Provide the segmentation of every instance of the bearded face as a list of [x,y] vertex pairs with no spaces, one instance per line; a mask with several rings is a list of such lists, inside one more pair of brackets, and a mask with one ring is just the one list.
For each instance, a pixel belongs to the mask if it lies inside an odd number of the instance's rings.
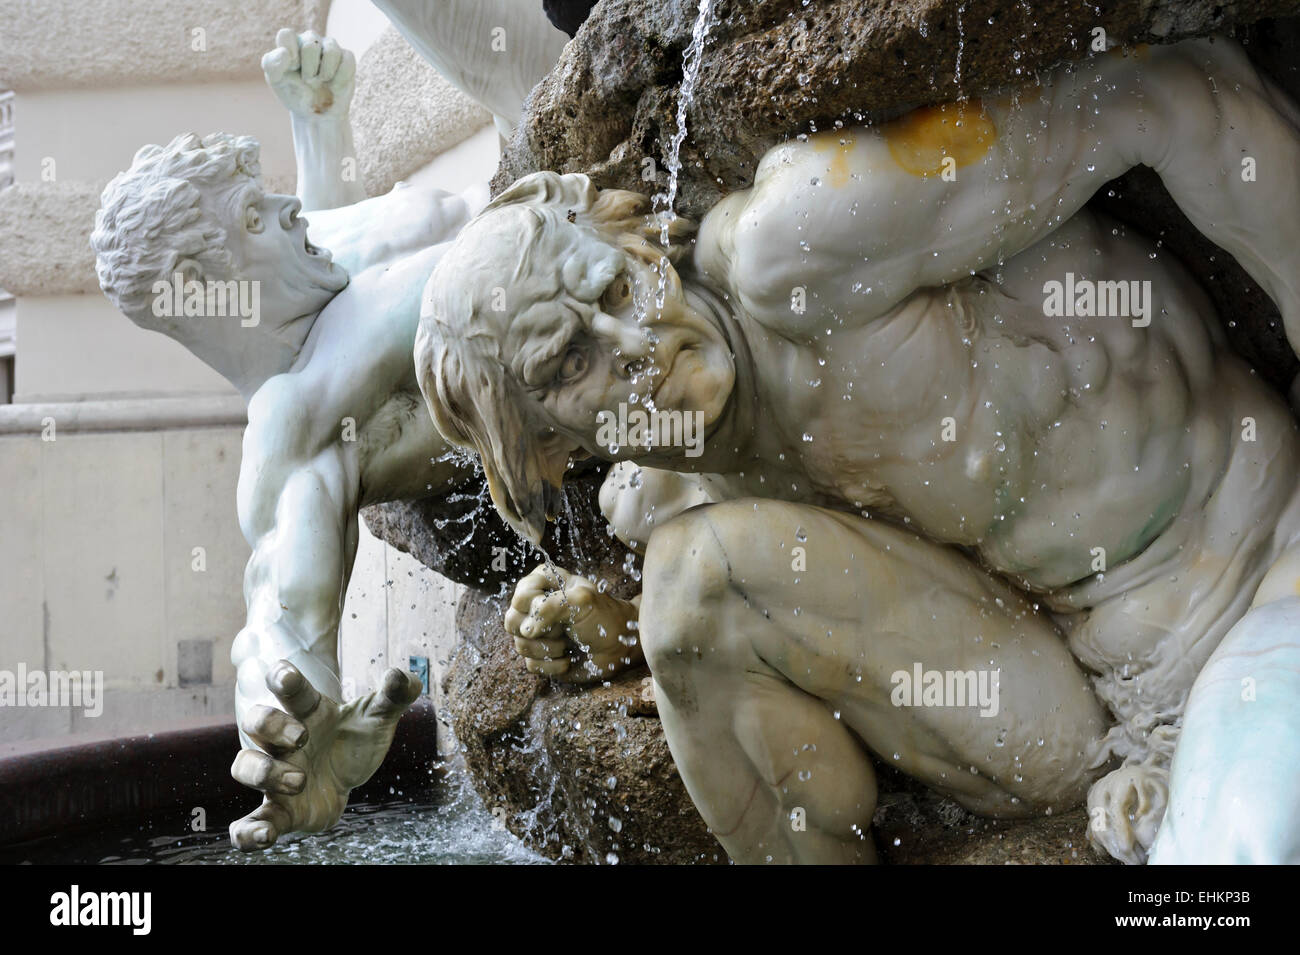
[[482,458],[493,500],[503,517],[529,538],[539,541],[546,519],[553,516],[563,475],[572,457],[592,455],[608,460],[632,459],[659,467],[680,466],[689,449],[657,435],[621,433],[611,442],[609,423],[637,419],[636,411],[699,425],[703,433],[722,415],[734,381],[732,355],[724,335],[707,314],[693,307],[675,271],[668,265],[660,298],[662,255],[640,236],[611,234],[562,215],[551,219],[517,206],[488,211],[465,230],[429,280],[417,349],[417,371],[434,420],[449,440],[474,446]]

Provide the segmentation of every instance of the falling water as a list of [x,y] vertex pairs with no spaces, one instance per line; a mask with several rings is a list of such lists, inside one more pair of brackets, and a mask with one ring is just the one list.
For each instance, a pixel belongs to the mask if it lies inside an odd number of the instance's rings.
[[[687,133],[687,114],[693,98],[703,54],[703,49],[713,22],[712,0],[700,0],[697,17],[692,32],[692,39],[684,55],[682,81],[679,88],[676,114],[677,128],[670,142],[665,162],[670,177],[666,190],[655,197],[655,204],[661,225],[661,244],[666,253],[670,240],[670,226],[677,216],[673,208],[677,196],[680,167],[680,150]],[[659,311],[663,308],[669,262],[666,255],[661,264],[656,306]]]
[[[653,209],[660,223],[661,244],[665,253],[660,262],[655,312],[661,313],[665,303],[668,271],[670,263],[667,253],[670,242],[670,228],[677,215],[673,208],[676,201],[681,164],[680,150],[687,133],[687,114],[694,97],[705,43],[715,20],[712,0],[699,0],[698,12],[692,31],[691,41],[684,54],[682,82],[679,87],[676,114],[677,128],[669,143],[664,161],[670,177],[666,189],[654,197]],[[528,544],[536,550],[551,574],[564,604],[568,605],[559,566],[539,547]],[[464,540],[472,538],[476,529],[475,517],[479,509],[489,503],[485,489],[479,488],[479,508],[469,515],[470,528]],[[644,332],[653,349],[658,342],[652,327],[645,327]],[[566,495],[564,502],[565,516],[572,519],[572,506]],[[571,538],[570,548],[577,557],[578,541],[575,533]],[[657,369],[652,359],[645,376],[650,380]],[[654,401],[647,395],[644,401],[647,410],[654,411]],[[571,620],[579,608],[570,607]],[[628,571],[636,577],[635,567]]]
[[956,10],[957,28],[958,37],[956,51],[956,59],[954,75],[954,84],[958,89],[960,99],[960,91],[962,60],[964,45],[964,29],[962,17],[964,9],[964,5],[958,5]]

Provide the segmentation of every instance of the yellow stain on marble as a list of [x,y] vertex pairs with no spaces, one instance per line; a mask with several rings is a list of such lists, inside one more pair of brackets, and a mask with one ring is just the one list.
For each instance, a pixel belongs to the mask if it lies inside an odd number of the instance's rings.
[[917,109],[883,126],[881,130],[892,157],[899,166],[912,175],[922,177],[937,175],[944,169],[944,159],[951,156],[958,168],[978,161],[983,158],[996,141],[996,127],[981,103],[972,102],[959,104],[944,104]]
[[832,188],[839,188],[848,184],[851,173],[849,157],[856,143],[855,135],[838,130],[816,133],[809,138],[809,143],[816,152],[821,153],[831,152],[826,175],[828,183]]

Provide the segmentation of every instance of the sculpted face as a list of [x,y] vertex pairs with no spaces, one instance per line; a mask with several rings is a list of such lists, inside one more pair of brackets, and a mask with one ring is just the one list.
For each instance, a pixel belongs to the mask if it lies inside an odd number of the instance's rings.
[[[541,216],[524,205],[490,209],[466,228],[430,278],[416,351],[417,369],[434,420],[449,440],[471,444],[479,451],[497,509],[524,535],[539,541],[546,518],[554,515],[560,484],[571,457],[589,454],[609,460],[633,459],[670,468],[686,454],[680,424],[687,417],[700,442],[725,410],[735,377],[730,345],[709,313],[669,267],[661,306],[657,306],[661,252],[639,232],[611,232],[574,215]],[[678,433],[657,435],[653,447],[633,445],[645,432],[611,436],[608,422],[624,420],[639,409],[655,412],[660,419],[675,415]]]
[[[531,335],[520,341],[510,368],[530,400],[538,404],[539,438],[556,432],[569,440],[570,450],[578,449],[609,460],[635,459],[668,463],[683,455],[683,447],[657,443],[648,449],[634,445],[635,435],[609,441],[599,425],[639,408],[661,412],[695,413],[705,429],[717,420],[725,406],[734,376],[729,346],[717,326],[688,301],[676,272],[670,269],[661,308],[657,303],[659,277],[653,265],[586,234],[575,239],[609,277],[593,302],[565,293],[550,302],[533,304],[528,310],[550,312],[546,323],[556,329],[551,335]],[[548,258],[559,251],[554,245],[541,255]]]
[[255,179],[248,178],[245,183],[212,200],[217,207],[212,210],[227,231],[227,245],[234,261],[235,278],[258,281],[263,317],[273,328],[286,321],[318,311],[349,282],[346,272],[334,263],[328,251],[312,246],[307,239],[307,221],[299,216],[302,203],[294,196],[264,193]]
[[300,203],[292,196],[266,194],[261,183],[257,141],[217,133],[203,138],[187,132],[164,145],[149,145],[137,151],[130,167],[109,182],[91,236],[101,288],[136,325],[171,336],[250,397],[266,379],[291,367],[322,308],[348,283],[347,272],[307,241],[307,223],[299,217]]

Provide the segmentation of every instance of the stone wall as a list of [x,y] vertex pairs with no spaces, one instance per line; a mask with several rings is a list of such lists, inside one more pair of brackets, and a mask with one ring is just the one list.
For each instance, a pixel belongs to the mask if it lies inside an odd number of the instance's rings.
[[[88,241],[101,190],[144,143],[165,142],[180,132],[224,130],[254,135],[262,143],[262,167],[270,189],[293,192],[295,168],[288,116],[263,81],[259,61],[281,26],[326,31],[327,19],[349,25],[340,42],[360,54],[353,116],[360,170],[370,194],[387,191],[399,177],[424,178],[459,191],[496,163],[499,145],[489,117],[425,65],[366,0],[283,0],[253,5],[216,0],[149,5],[123,0],[75,3],[22,1],[8,7],[0,35],[0,88],[13,87],[15,185],[0,191],[0,285],[18,296],[0,302],[0,468],[5,530],[0,536],[0,668],[103,669],[108,699],[103,716],[89,720],[71,709],[16,709],[0,722],[0,742],[84,732],[111,735],[161,728],[178,719],[233,713],[232,640],[245,621],[241,579],[249,551],[236,520],[235,495],[246,411],[231,386],[175,342],[132,325],[99,291]],[[436,574],[364,532],[342,628],[344,674],[355,693],[371,688],[376,668],[417,655],[444,662],[458,590]],[[16,381],[7,382],[6,345],[15,354]],[[11,383],[16,404],[4,405]]]

